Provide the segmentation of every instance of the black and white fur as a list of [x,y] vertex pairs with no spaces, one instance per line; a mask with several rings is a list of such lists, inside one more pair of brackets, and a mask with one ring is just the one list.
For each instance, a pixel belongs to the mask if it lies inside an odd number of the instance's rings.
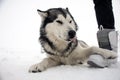
[[86,62],[90,55],[94,54],[98,54],[103,56],[106,59],[112,59],[117,57],[117,55],[111,51],[104,49],[103,49],[96,47],[90,47],[85,43],[82,41],[77,40],[76,36],[76,32],[78,28],[78,27],[74,19],[68,9],[67,7],[66,9],[60,8],[52,8],[45,11],[37,10],[39,15],[42,17],[42,23],[40,29],[40,36],[39,40],[42,46],[47,54],[47,58],[46,58],[41,62],[34,65],[30,67],[29,72],[40,72],[46,70],[48,68],[59,65],[63,64],[68,65],[74,65],[84,63]]

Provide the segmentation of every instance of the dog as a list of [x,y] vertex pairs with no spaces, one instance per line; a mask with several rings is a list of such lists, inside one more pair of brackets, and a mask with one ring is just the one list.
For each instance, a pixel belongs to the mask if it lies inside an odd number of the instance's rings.
[[47,56],[42,62],[35,64],[30,67],[29,72],[33,72],[33,73],[37,72],[41,72],[51,67],[52,67],[64,64],[65,65],[74,65],[81,64],[86,62],[90,55],[95,54],[101,55],[102,56],[106,59],[113,59],[117,57],[117,55],[113,52],[109,50],[104,49],[92,46],[92,47],[89,46],[83,41],[78,40],[76,36],[76,32],[78,29],[77,23],[75,21],[68,8],[51,8],[46,11],[42,11],[38,9],[37,11],[40,16],[41,16],[42,20],[40,30],[40,35],[39,40],[44,50],[47,54]]

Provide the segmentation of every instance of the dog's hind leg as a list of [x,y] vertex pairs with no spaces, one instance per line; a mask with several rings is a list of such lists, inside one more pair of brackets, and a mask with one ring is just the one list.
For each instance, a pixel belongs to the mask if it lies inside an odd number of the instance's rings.
[[45,58],[43,61],[37,64],[31,66],[29,70],[29,72],[34,72],[32,73],[41,72],[47,69],[48,68],[59,65],[59,63],[53,59],[51,58]]

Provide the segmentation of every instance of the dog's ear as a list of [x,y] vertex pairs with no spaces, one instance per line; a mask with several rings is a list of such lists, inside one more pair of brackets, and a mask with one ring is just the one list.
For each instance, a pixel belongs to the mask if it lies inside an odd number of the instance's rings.
[[68,7],[67,6],[66,9],[68,13],[69,11]]
[[38,9],[37,10],[38,14],[42,17],[44,18],[48,16],[47,12],[46,11],[42,11]]

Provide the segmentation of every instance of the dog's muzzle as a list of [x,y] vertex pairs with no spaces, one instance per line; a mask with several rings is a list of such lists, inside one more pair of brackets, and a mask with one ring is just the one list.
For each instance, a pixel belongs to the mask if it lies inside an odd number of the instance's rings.
[[70,30],[68,33],[68,41],[74,41],[72,42],[76,41],[76,32],[74,30]]

